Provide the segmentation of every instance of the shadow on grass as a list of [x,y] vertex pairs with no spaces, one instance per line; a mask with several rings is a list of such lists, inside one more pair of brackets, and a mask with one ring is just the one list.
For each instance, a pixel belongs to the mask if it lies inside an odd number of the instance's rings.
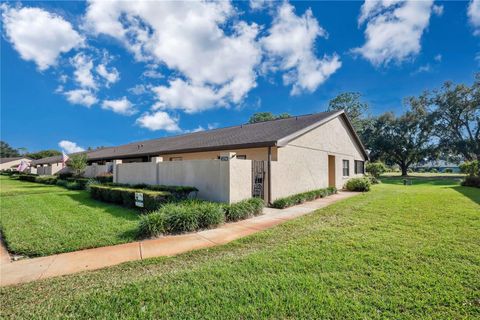
[[478,204],[480,204],[480,188],[472,187],[466,187],[458,185],[458,186],[449,187],[456,191],[469,198],[473,201]]

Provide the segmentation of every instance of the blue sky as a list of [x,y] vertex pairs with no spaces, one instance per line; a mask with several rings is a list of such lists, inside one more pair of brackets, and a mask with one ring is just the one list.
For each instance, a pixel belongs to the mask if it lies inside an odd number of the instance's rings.
[[439,87],[446,80],[471,83],[480,63],[480,1],[379,1],[362,2],[266,2],[262,1],[209,3],[103,2],[10,2],[2,4],[1,83],[1,139],[16,147],[25,147],[30,151],[50,148],[63,149],[68,152],[88,147],[105,146],[244,123],[252,113],[261,111],[286,112],[296,115],[324,111],[330,99],[344,91],[359,91],[370,105],[372,115],[388,111],[402,112],[404,97]]

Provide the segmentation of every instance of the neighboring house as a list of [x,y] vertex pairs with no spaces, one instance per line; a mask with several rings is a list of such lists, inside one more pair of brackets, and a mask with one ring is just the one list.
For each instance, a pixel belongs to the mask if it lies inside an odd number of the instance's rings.
[[24,157],[13,157],[9,158],[0,158],[0,170],[16,170],[18,166],[22,161],[27,161],[25,162],[30,163],[32,160],[30,158]]
[[347,180],[364,174],[364,163],[369,157],[346,115],[343,111],[327,112],[217,129],[139,142],[87,152],[88,162],[93,165],[111,167],[114,175],[114,181],[121,183],[139,183],[173,185],[190,185],[199,188],[199,198],[217,201],[234,202],[253,196],[259,196],[269,202],[281,197],[310,190],[332,186],[342,188]]
[[31,167],[36,170],[37,175],[52,175],[68,171],[68,169],[62,162],[62,154],[57,156],[53,156],[31,161]]
[[417,164],[413,166],[413,170],[416,171],[422,171],[420,170],[428,171],[432,169],[436,169],[440,172],[444,172],[446,168],[447,169],[451,169],[453,173],[460,173],[460,169],[459,164],[454,163],[443,160],[432,160],[434,161],[429,161]]

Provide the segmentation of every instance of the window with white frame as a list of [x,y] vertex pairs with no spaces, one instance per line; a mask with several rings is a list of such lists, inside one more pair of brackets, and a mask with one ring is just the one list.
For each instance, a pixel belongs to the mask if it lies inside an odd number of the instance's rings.
[[355,174],[364,174],[364,161],[356,160],[355,161],[355,166],[354,171],[355,169]]
[[343,175],[344,177],[349,176],[349,160],[343,160]]

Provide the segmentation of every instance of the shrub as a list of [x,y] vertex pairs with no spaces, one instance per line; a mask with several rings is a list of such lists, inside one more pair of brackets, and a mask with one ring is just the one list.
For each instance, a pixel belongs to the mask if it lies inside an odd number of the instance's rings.
[[67,180],[59,179],[56,182],[56,184],[57,186],[66,187],[68,183],[68,181]]
[[349,180],[348,180],[346,184],[346,189],[350,191],[360,191],[364,192],[370,190],[370,180],[366,178],[353,178]]
[[69,181],[71,182],[66,182],[68,183],[64,186],[68,189],[71,190],[83,190],[85,189],[85,185],[77,182],[75,181]]
[[73,184],[74,183],[76,183],[79,187],[81,189],[86,189],[86,186],[90,180],[91,179],[85,178],[79,178],[69,177],[71,178],[67,178],[67,181]]
[[316,199],[325,197],[329,195],[337,193],[337,189],[334,187],[327,187],[329,188],[313,190],[308,192],[301,193],[286,197],[275,200],[272,204],[272,207],[281,209],[295,205],[303,203],[306,201],[310,201]]
[[378,179],[380,176],[382,174],[387,171],[387,168],[384,163],[380,162],[368,162],[366,165],[366,172],[370,174],[374,177]]
[[365,178],[369,179],[370,183],[373,184],[378,184],[382,182],[377,178],[371,175],[365,175]]
[[52,185],[56,184],[56,183],[58,179],[56,176],[37,176],[35,180],[35,182],[46,184],[48,184]]
[[37,175],[29,174],[25,174],[23,175],[19,175],[18,178],[19,180],[32,182],[36,182],[36,178],[38,177]]
[[476,160],[475,161],[465,162],[463,163],[459,166],[462,173],[466,174],[470,176],[480,176],[480,161]]
[[71,172],[62,172],[57,174],[59,179],[66,180],[68,179],[66,178],[69,178],[73,176],[73,173]]
[[226,207],[225,213],[227,221],[236,221],[246,219],[250,217],[258,215],[262,213],[264,205],[264,201],[260,198],[253,198],[245,200],[230,205]]
[[467,176],[464,181],[462,181],[461,185],[464,186],[475,187],[480,188],[480,177],[478,176]]
[[190,232],[219,225],[225,221],[224,207],[222,204],[204,201],[194,200],[190,200],[179,203],[169,203],[164,205],[156,211],[142,217],[140,222],[139,229],[140,235],[144,237],[150,237],[168,233],[173,233]]
[[99,175],[95,177],[95,180],[102,184],[107,183],[112,183],[113,181],[113,174],[109,173],[106,173]]
[[438,170],[435,168],[430,168],[429,171],[431,173],[438,173]]
[[444,173],[453,173],[453,169],[451,168],[445,168],[444,171]]
[[139,224],[139,234],[144,237],[154,237],[159,236],[165,233],[165,215],[157,213],[152,213],[141,216]]

